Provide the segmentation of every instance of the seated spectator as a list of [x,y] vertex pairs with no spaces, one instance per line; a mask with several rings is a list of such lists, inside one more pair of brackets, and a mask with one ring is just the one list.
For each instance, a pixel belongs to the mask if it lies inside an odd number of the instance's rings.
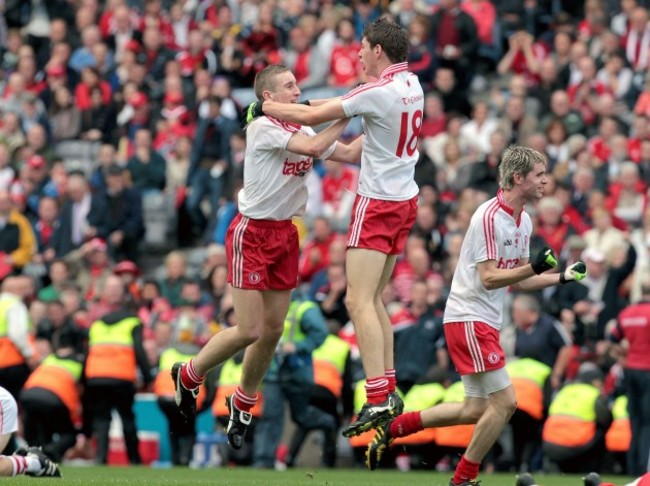
[[540,64],[547,54],[546,48],[540,43],[535,41],[534,37],[524,29],[520,29],[509,36],[508,40],[509,48],[497,66],[497,72],[501,75],[511,72],[524,76],[528,87],[532,87],[538,84],[540,80],[539,74],[540,70]]
[[168,301],[161,295],[160,286],[155,280],[149,279],[145,279],[142,284],[141,293],[141,297],[138,306],[137,314],[144,326],[147,333],[154,329],[157,323],[166,318],[174,316],[174,312]]
[[165,188],[166,180],[166,163],[162,156],[152,148],[151,132],[147,129],[141,128],[135,133],[134,146],[134,153],[127,163],[127,169],[130,175],[132,186],[143,194],[149,191],[161,191]]
[[333,320],[337,322],[340,329],[349,322],[349,316],[345,302],[347,282],[344,263],[343,262],[332,263],[325,269],[326,275],[326,281],[316,291],[314,295],[314,301],[318,303],[322,313],[327,320]]
[[434,137],[439,134],[445,131],[447,119],[447,117],[444,111],[441,98],[436,94],[432,92],[425,93],[424,108],[424,114],[420,136],[420,140]]
[[15,208],[10,193],[6,191],[0,191],[0,221],[3,223],[0,229],[0,275],[5,276],[14,270],[19,270],[28,263],[30,262],[36,247],[36,240],[29,220]]
[[76,353],[83,353],[87,352],[88,337],[88,330],[78,326],[67,313],[61,301],[57,299],[47,302],[47,315],[42,320],[38,321],[35,334],[35,339],[36,343],[42,351],[49,350],[46,354],[41,355],[46,356],[50,352],[54,352],[63,346],[70,346],[74,349]]
[[632,162],[625,162],[621,164],[620,174],[616,182],[610,185],[610,196],[606,204],[608,209],[612,210],[613,214],[624,221],[632,227],[638,226],[641,222],[644,209],[647,207],[646,185],[640,179],[640,175],[638,165]]
[[457,113],[464,115],[466,117],[470,117],[471,113],[471,106],[464,91],[457,84],[457,78],[452,69],[442,67],[438,67],[435,72],[433,83],[433,88],[432,92],[440,97],[446,114]]
[[563,122],[559,119],[555,119],[550,121],[546,127],[545,132],[548,142],[545,148],[545,153],[547,154],[549,161],[549,165],[548,169],[551,173],[557,164],[566,164],[569,160],[569,147],[567,141],[568,134]]
[[174,251],[167,255],[164,266],[165,274],[163,278],[158,281],[162,297],[168,300],[172,307],[178,307],[181,302],[181,293],[184,283],[188,279],[187,272],[187,261],[182,252]]
[[37,298],[46,303],[60,299],[61,295],[61,292],[70,281],[70,270],[68,264],[62,259],[51,261],[48,272],[49,284],[38,291]]
[[116,123],[115,114],[112,105],[103,103],[101,89],[96,87],[90,90],[90,99],[88,107],[81,112],[81,131],[79,135],[82,140],[93,141],[101,141],[105,143],[112,142],[114,138],[114,131],[116,127]]
[[589,248],[595,249],[606,255],[610,255],[615,248],[619,247],[624,238],[624,233],[612,225],[612,218],[609,212],[604,208],[597,209],[592,210],[591,216],[593,228],[585,232],[583,236]]
[[106,240],[112,258],[116,260],[123,258],[133,260],[137,259],[139,245],[144,233],[144,226],[142,212],[142,201],[141,196],[135,189],[127,188],[123,168],[117,165],[112,165],[107,172],[107,192],[95,195],[92,199],[91,207],[88,217],[89,231],[95,235]]
[[360,43],[356,40],[354,26],[351,19],[347,18],[342,18],[338,23],[336,30],[336,39],[332,49],[330,60],[330,66],[327,85],[338,88],[351,88],[355,86],[364,79],[363,69],[360,62],[358,54],[360,47]]
[[108,275],[112,274],[108,252],[108,248],[105,242],[99,238],[92,238],[77,249],[67,254],[65,260],[69,265],[75,281],[79,286],[81,294],[84,300],[88,302],[92,301],[98,298],[99,294],[99,289]]
[[322,56],[318,49],[312,47],[311,40],[308,32],[299,24],[291,29],[289,46],[283,57],[283,63],[292,70],[296,78],[296,81],[300,89],[315,88],[327,85],[327,73],[329,65],[327,61]]
[[505,135],[508,143],[517,143],[522,144],[536,131],[537,121],[530,115],[526,111],[525,98],[521,96],[511,96],[507,101],[503,115],[499,122],[498,129],[502,131]]
[[537,219],[536,232],[537,236],[543,239],[547,246],[551,247],[554,251],[556,255],[560,255],[562,249],[565,241],[573,234],[575,234],[575,229],[567,222],[563,220],[564,208],[563,204],[556,198],[552,196],[546,196],[537,203]]
[[[471,119],[462,126],[460,132],[465,138],[473,140],[478,149],[484,154],[490,152],[490,138],[492,134],[498,127],[498,122],[494,117],[490,116],[488,103],[484,102],[477,102],[473,107]],[[426,106],[425,111],[426,114]]]
[[302,247],[301,256],[299,267],[299,274],[302,282],[307,283],[312,279],[315,274],[329,265],[329,248],[332,242],[338,236],[332,230],[329,221],[326,217],[319,217],[314,220],[312,234],[308,241],[305,242]]

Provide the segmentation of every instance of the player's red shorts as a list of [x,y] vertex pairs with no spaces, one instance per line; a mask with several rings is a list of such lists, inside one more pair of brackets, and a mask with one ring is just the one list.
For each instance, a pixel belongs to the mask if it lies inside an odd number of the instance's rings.
[[291,221],[255,220],[238,214],[231,223],[228,229],[226,237],[226,250],[228,262],[228,282],[236,288],[262,290],[287,290],[296,288],[298,279],[299,243],[297,230]]
[[361,248],[374,250],[391,255],[398,255],[402,253],[409,233],[415,221],[417,213],[417,196],[409,200],[403,201],[388,201],[368,198],[364,196],[357,195],[352,211],[352,216],[348,234],[348,247]]
[[497,370],[505,366],[505,357],[499,341],[499,331],[483,322],[477,321],[467,322],[446,322],[443,326],[450,356],[459,374],[463,375]]

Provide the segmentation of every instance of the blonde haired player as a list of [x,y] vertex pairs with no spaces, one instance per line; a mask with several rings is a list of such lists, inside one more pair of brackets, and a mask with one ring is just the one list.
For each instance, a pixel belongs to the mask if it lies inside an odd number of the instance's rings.
[[499,343],[499,335],[506,292],[509,287],[524,291],[531,291],[583,279],[587,272],[585,264],[579,260],[560,273],[545,273],[558,266],[552,249],[544,248],[529,264],[529,243],[533,224],[524,206],[542,198],[547,180],[546,172],[547,162],[543,155],[533,149],[512,145],[504,152],[500,166],[500,188],[496,196],[482,204],[473,215],[462,245],[443,319],[445,335],[450,355],[464,385],[465,401],[461,403],[444,403],[422,411],[403,414],[377,430],[367,452],[367,466],[374,470],[394,438],[410,435],[424,428],[476,423],[470,444],[458,464],[449,486],[475,486],[480,464],[516,409],[516,397],[505,367],[504,353]]

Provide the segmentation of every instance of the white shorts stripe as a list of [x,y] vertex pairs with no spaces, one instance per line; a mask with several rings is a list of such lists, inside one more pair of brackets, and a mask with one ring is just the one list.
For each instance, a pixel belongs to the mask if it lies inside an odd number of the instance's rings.
[[233,287],[241,287],[243,280],[243,237],[249,221],[248,217],[242,217],[240,221],[235,229],[233,237],[233,252],[234,256],[233,271]]
[[463,324],[468,350],[470,354],[475,372],[478,372],[479,370],[478,360],[476,355],[476,351],[473,345],[473,342],[470,337],[470,330],[471,322],[464,322]]
[[475,335],[474,322],[465,322],[466,336],[468,345],[472,358],[476,372],[485,372],[485,367],[484,362],[482,357],[480,349],[480,345]]
[[360,237],[363,225],[363,221],[367,207],[370,203],[370,199],[365,197],[361,196],[355,212],[355,219],[348,243],[348,246],[354,247],[358,244]]

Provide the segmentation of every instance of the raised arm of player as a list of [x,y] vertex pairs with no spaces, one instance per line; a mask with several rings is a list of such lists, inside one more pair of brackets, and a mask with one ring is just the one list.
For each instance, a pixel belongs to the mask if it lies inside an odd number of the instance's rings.
[[317,106],[308,105],[297,103],[283,103],[266,100],[263,103],[262,108],[264,115],[303,125],[314,126],[330,121],[346,117],[341,100],[341,98],[334,98],[324,103]]

